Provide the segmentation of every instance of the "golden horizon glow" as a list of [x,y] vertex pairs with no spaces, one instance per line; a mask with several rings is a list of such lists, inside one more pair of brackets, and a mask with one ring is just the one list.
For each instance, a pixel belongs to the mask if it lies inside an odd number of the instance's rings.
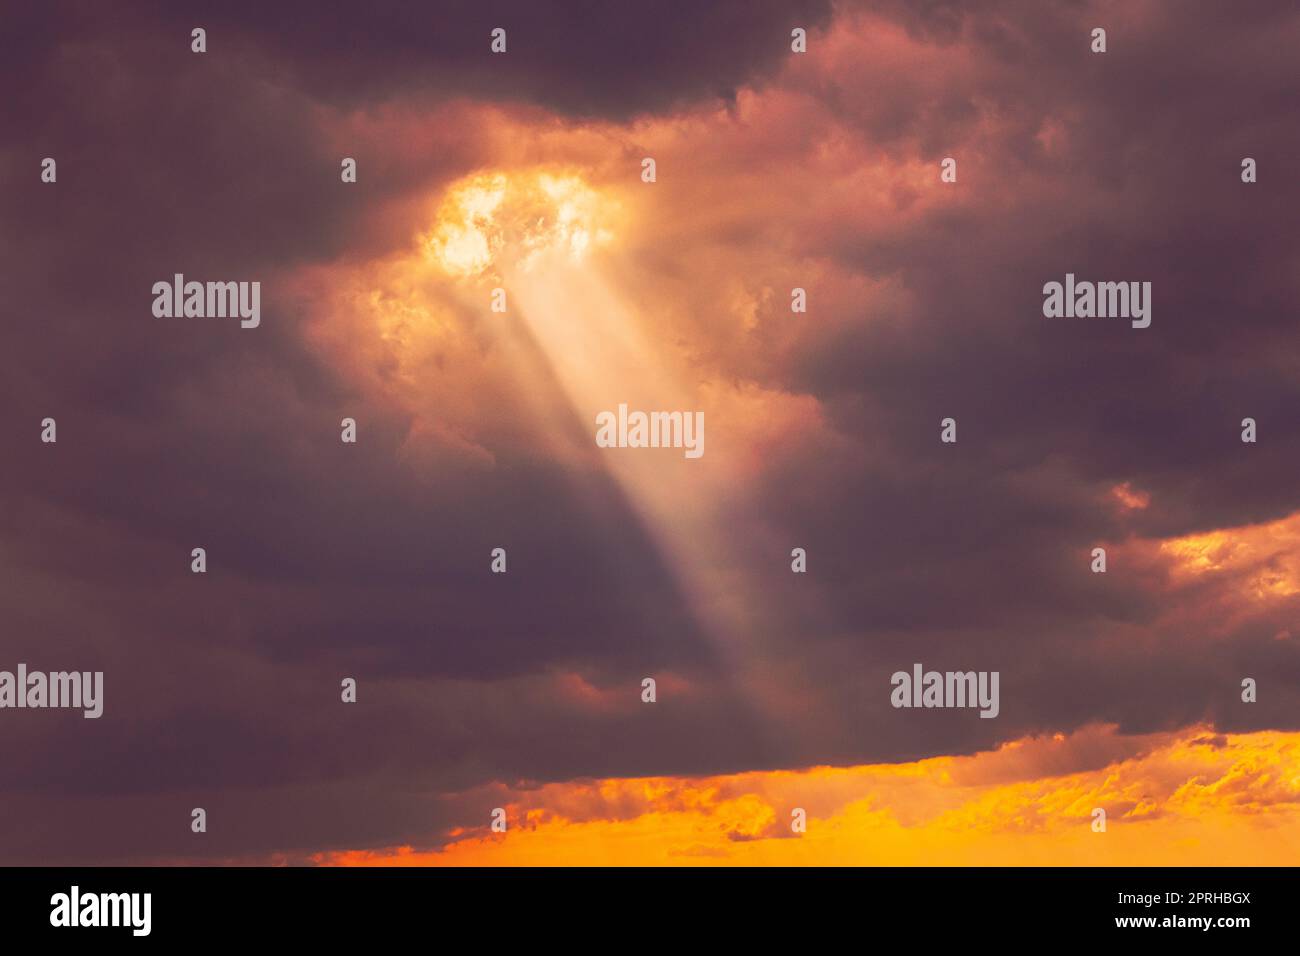
[[[1025,738],[973,756],[936,757],[904,764],[755,772],[715,777],[611,779],[554,784],[522,793],[507,807],[511,828],[504,834],[487,833],[486,826],[459,829],[440,849],[420,850],[408,846],[315,855],[320,865],[743,865],[1292,865],[1300,848],[1300,733],[1265,732],[1220,736],[1203,726],[1178,733],[1125,737],[1110,727],[1094,726],[1069,735],[1054,734]],[[793,807],[807,809],[807,832],[795,835],[789,826]],[[1097,765],[1064,773],[1046,772],[1060,761]],[[1107,810],[1107,832],[1093,832],[1093,809]]]

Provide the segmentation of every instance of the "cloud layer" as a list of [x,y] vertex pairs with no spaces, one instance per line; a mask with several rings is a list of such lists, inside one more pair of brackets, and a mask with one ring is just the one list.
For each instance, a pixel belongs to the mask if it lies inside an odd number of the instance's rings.
[[[74,3],[18,13],[0,72],[13,96],[0,131],[5,306],[0,535],[7,667],[105,671],[105,718],[36,711],[0,713],[4,862],[236,859],[445,844],[458,829],[481,826],[493,795],[590,779],[693,778],[826,766],[903,765],[1106,724],[1122,736],[1280,732],[1300,732],[1298,342],[1294,92],[1300,23],[1292,4],[1020,4],[721,4],[649,10],[529,3],[329,12],[231,3],[204,13],[140,5],[109,13]],[[706,412],[705,457],[595,448],[594,414],[622,402]],[[891,709],[889,675],[918,661],[936,669],[1001,671],[1001,715]],[[262,282],[263,324],[152,317],[150,286],[173,275]],[[1043,318],[1042,288],[1065,276],[1153,282],[1153,324]],[[506,26],[510,52],[488,53],[488,30]],[[193,806],[209,810],[210,833],[188,832]],[[809,53],[789,53],[792,27],[809,29]],[[1108,28],[1108,53],[1089,53],[1089,30]],[[191,548],[207,548],[209,573],[189,573]],[[342,677],[359,680],[358,704],[339,702]],[[189,29],[208,29],[208,53],[190,53]],[[359,444],[339,442],[341,418],[357,419]],[[358,183],[339,182],[342,157],[358,159]],[[492,548],[508,549],[508,574],[489,572]],[[1108,548],[1107,574],[1089,572],[1092,548]],[[958,420],[958,443],[939,443],[942,418]],[[38,441],[44,417],[58,420],[58,444]],[[793,547],[807,549],[808,574],[789,572]],[[39,181],[45,156],[58,159],[58,183]],[[1259,680],[1259,702],[1241,703],[1244,677]],[[1258,160],[1259,183],[1240,182],[1245,156]],[[645,676],[658,680],[658,703],[639,700]],[[1246,416],[1259,422],[1258,443],[1239,441]],[[944,157],[957,159],[957,183],[939,182]],[[794,287],[808,291],[808,313],[790,312]],[[510,295],[504,316],[488,308],[495,287]],[[640,181],[643,158],[656,159],[657,182]]]

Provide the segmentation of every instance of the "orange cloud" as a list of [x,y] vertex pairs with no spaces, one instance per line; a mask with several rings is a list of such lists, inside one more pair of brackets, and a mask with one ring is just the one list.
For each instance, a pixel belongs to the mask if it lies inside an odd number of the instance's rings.
[[1150,494],[1133,488],[1130,482],[1126,481],[1111,488],[1112,495],[1125,510],[1139,510],[1147,508],[1150,503]]
[[1162,552],[1174,559],[1175,580],[1186,581],[1212,576],[1241,578],[1248,593],[1259,599],[1288,597],[1300,592],[1300,512],[1277,521],[1184,536],[1163,542],[1160,547]]
[[[621,779],[553,784],[517,796],[509,808],[510,830],[492,835],[484,827],[460,832],[442,849],[421,852],[409,847],[318,855],[316,863],[341,865],[1288,865],[1300,849],[1300,733],[1265,732],[1217,737],[1203,728],[1137,737],[1119,735],[1113,727],[1090,727],[1071,735],[1032,737],[969,757],[939,757],[908,764],[759,772],[704,778]],[[806,810],[807,831],[796,835],[790,826],[793,809]],[[1092,830],[1094,808],[1106,810],[1107,831]]]
[[1165,597],[1161,618],[1167,622],[1196,622],[1196,633],[1215,639],[1234,633],[1248,621],[1272,628],[1277,640],[1290,640],[1295,633],[1289,622],[1300,593],[1300,511],[1270,522],[1222,528],[1168,538],[1135,538],[1109,546],[1114,555],[1110,568],[1129,568],[1135,581]]

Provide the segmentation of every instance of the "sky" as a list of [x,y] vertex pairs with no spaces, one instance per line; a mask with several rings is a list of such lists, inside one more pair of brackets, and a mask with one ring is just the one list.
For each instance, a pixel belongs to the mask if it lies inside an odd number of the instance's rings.
[[[0,669],[103,671],[105,712],[0,708],[0,863],[504,865],[1281,865],[1300,853],[1300,238],[1295,231],[1300,12],[1292,2],[664,2],[646,5],[521,1],[423,4],[15,3],[0,41],[1,440],[8,452],[0,472]],[[704,450],[598,447],[597,415],[619,407],[703,413]],[[999,673],[1000,710],[894,708],[891,674],[928,669]],[[1151,322],[1044,316],[1044,286],[1079,280],[1151,282]],[[154,315],[154,282],[259,281],[261,321]]]

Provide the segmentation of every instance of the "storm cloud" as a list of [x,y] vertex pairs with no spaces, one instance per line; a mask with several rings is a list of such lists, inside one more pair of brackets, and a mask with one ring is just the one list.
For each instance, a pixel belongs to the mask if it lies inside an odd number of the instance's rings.
[[[1122,732],[1298,730],[1300,375],[1295,104],[1300,17],[1291,3],[465,4],[31,5],[9,18],[0,69],[8,95],[0,131],[5,376],[0,381],[0,597],[6,612],[1,667],[105,672],[104,718],[35,710],[0,711],[0,859],[7,863],[262,859],[406,844],[436,847],[452,828],[483,824],[494,792],[589,778],[719,774],[965,755],[1029,735],[1113,724]],[[592,246],[554,288],[523,264],[461,274],[429,254],[466,189],[500,192],[491,246],[502,261],[567,222],[550,202],[573,183]],[[628,390],[669,382],[707,415],[709,449],[698,463],[595,448],[591,412],[619,404],[622,363]],[[1001,672],[1001,715],[891,709],[889,674],[912,666]],[[174,276],[262,282],[262,324],[152,315],[150,287]],[[1153,283],[1153,323],[1043,317],[1042,287],[1064,277]],[[487,291],[500,281],[513,297],[507,317],[489,312]],[[1260,679],[1259,703],[1240,703],[1241,678]],[[508,53],[490,54],[489,31],[508,29]],[[209,833],[188,831],[195,806],[209,810]],[[358,679],[357,704],[340,703],[341,678]],[[1092,548],[1108,548],[1107,574],[1090,573]],[[808,29],[808,53],[790,53],[792,28]],[[1089,52],[1094,26],[1108,28],[1108,52]],[[358,444],[339,442],[343,417],[358,421]],[[807,549],[808,574],[790,573],[793,547]],[[358,159],[357,183],[340,182],[341,158]],[[208,573],[189,572],[193,547],[207,549]],[[654,706],[639,700],[644,676],[660,682]],[[792,288],[807,289],[808,313],[790,312]],[[494,547],[509,553],[508,574],[489,570]],[[1240,441],[1242,418],[1258,421],[1258,443]],[[1259,182],[1241,182],[1242,158],[1258,161]],[[202,26],[209,51],[190,52],[190,29]],[[57,443],[39,441],[43,418],[57,419]],[[938,440],[945,417],[957,419],[957,443]],[[642,158],[656,158],[658,181],[640,181]],[[57,183],[40,181],[43,158],[57,159]],[[575,380],[588,354],[607,372]],[[957,183],[938,178],[945,157],[957,159]]]

